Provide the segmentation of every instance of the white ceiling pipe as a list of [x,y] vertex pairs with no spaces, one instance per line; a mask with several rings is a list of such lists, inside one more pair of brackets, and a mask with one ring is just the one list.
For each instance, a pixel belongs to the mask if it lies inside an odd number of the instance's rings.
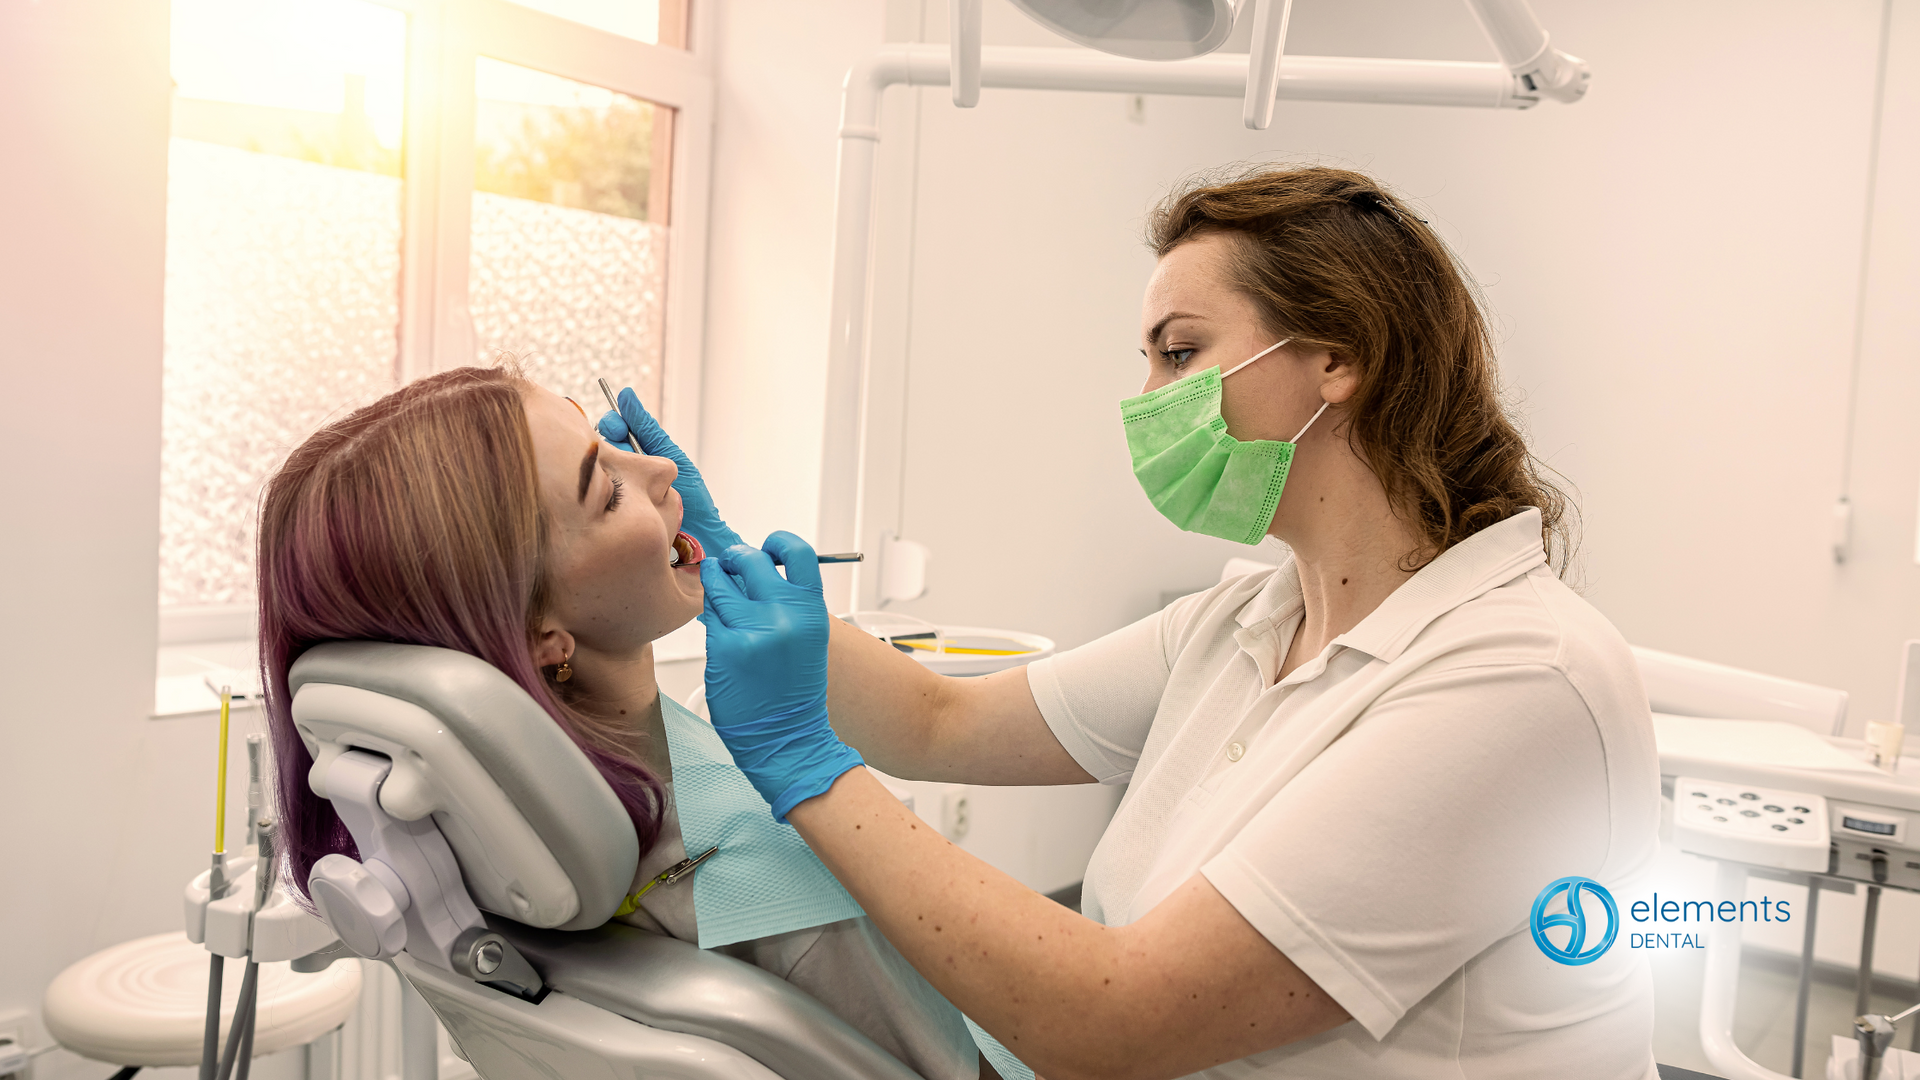
[[[838,167],[826,403],[817,540],[819,550],[862,550],[871,533],[875,551],[878,523],[866,522],[862,506],[865,430],[872,411],[866,401],[866,344],[873,176],[881,100],[887,87],[895,85],[947,86],[952,70],[950,50],[942,45],[892,44],[849,71],[844,84]],[[1309,56],[1290,56],[1279,75],[1278,98],[1301,100],[1525,109],[1538,102],[1502,64]],[[1248,67],[1241,57],[1213,55],[1178,61],[1136,61],[1079,48],[983,48],[980,80],[984,87],[1236,98],[1245,96]],[[854,563],[851,582],[828,575],[826,600],[836,612],[872,602],[870,574]]]
[[[1526,90],[1504,66],[1496,63],[1293,55],[1286,58],[1277,93],[1279,99],[1496,108],[1527,108],[1537,103],[1538,95]],[[982,51],[982,86],[996,88],[1243,98],[1248,66],[1240,56],[1217,54],[1180,61],[1139,61],[1077,48],[985,47]],[[879,94],[889,85],[948,86],[951,58],[945,45],[885,45],[869,62],[850,71],[843,106],[843,125],[872,126],[877,123]]]

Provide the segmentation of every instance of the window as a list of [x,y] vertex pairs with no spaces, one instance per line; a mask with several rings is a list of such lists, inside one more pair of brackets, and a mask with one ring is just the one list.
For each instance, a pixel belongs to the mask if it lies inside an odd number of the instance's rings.
[[163,608],[243,606],[252,598],[253,507],[260,483],[291,447],[338,409],[359,405],[393,387],[396,370],[402,218],[400,153],[407,21],[402,13],[356,0],[262,3],[255,0],[174,0],[174,101],[169,163],[163,401],[161,601]]
[[477,348],[481,355],[516,354],[534,381],[590,405],[600,400],[595,377],[621,371],[646,403],[659,401],[662,325],[673,110],[633,97],[481,56],[476,63],[475,167],[468,288]]
[[179,0],[173,0],[172,61],[175,90],[169,174],[163,401],[161,604],[163,644],[248,638],[252,634],[254,521],[261,484],[315,427],[416,377],[513,352],[537,381],[586,401],[596,375],[631,386],[690,444],[696,435],[710,78],[689,40],[687,0]]

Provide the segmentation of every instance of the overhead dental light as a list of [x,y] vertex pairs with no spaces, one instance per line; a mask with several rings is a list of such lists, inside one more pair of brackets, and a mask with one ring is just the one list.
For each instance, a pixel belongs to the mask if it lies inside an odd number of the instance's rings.
[[[1261,131],[1269,126],[1279,82],[1279,64],[1293,0],[1011,0],[1014,5],[1042,25],[1078,44],[1124,58],[1153,61],[1178,61],[1203,56],[1219,48],[1228,38],[1243,8],[1253,7],[1253,37],[1250,43],[1243,120],[1247,127]],[[971,34],[964,35],[966,49],[978,49],[979,0],[962,0],[952,5],[956,26],[963,16],[972,20]],[[970,107],[973,101],[961,102],[963,92],[977,100],[977,85],[964,90],[956,79],[954,93],[955,102]],[[961,48],[963,33],[953,34],[956,52]]]
[[1219,47],[1231,33],[1239,7],[1245,0],[1012,0],[1014,5],[1042,25],[1076,43],[1116,55],[1143,60],[1178,60],[1203,55]]
[[[1224,44],[1240,17],[1252,19],[1244,86],[1243,124],[1253,130],[1267,129],[1282,82],[1281,64],[1293,0],[1009,0],[1036,22],[1084,47],[1131,60],[1174,62],[1204,57]],[[1527,104],[1545,97],[1565,102],[1577,101],[1586,91],[1588,72],[1585,62],[1554,47],[1525,0],[1466,0],[1468,5]],[[982,83],[982,0],[951,0],[950,11],[950,83],[955,106],[975,107]],[[1395,95],[1410,73],[1400,65],[1376,71],[1378,96],[1347,96],[1344,100],[1381,100]],[[1433,69],[1449,66],[1442,62],[1426,62]]]

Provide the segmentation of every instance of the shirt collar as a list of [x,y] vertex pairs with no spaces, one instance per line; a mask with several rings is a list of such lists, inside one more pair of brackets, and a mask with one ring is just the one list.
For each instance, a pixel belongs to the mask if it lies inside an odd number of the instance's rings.
[[1463,540],[1418,571],[1357,626],[1334,641],[1391,663],[1430,622],[1447,612],[1544,564],[1540,510],[1530,507]]
[[[1395,659],[1430,622],[1461,604],[1517,578],[1546,562],[1541,542],[1541,511],[1530,507],[1468,537],[1419,570],[1358,625],[1332,642],[1390,662]],[[1259,661],[1270,685],[1274,680],[1254,643],[1300,612],[1302,597],[1297,568],[1291,554],[1277,571],[1234,615],[1242,630],[1235,638]]]
[[1234,633],[1235,642],[1254,660],[1260,671],[1263,685],[1273,685],[1286,647],[1279,639],[1279,628],[1300,614],[1303,606],[1303,597],[1296,565],[1290,552],[1265,584],[1236,611],[1235,617],[1241,629]]

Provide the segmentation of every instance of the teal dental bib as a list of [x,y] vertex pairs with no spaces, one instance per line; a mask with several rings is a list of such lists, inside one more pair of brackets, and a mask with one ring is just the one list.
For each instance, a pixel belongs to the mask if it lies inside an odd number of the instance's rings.
[[685,850],[692,855],[716,846],[719,850],[694,873],[693,899],[701,948],[707,949],[858,917],[866,914],[791,826],[774,822],[770,808],[737,767],[713,727],[663,694],[661,702],[674,778],[674,793]]
[[[719,848],[694,874],[693,893],[700,948],[706,949],[862,916],[866,914],[791,826],[774,822],[770,807],[739,770],[712,726],[662,693],[660,698],[674,776],[673,787],[684,846],[688,854]],[[969,1018],[965,1022],[979,1050],[1007,1080],[1031,1080],[1035,1074]]]

